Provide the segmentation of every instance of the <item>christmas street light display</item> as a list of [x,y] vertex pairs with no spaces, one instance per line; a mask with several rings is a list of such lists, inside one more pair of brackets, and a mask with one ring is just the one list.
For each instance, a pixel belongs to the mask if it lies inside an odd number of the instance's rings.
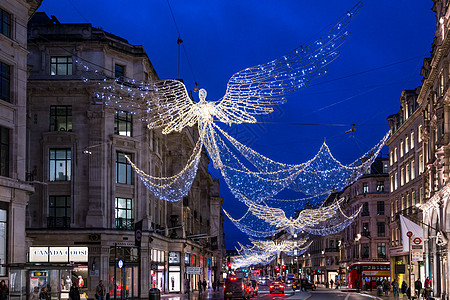
[[[344,165],[334,158],[325,142],[315,157],[306,162],[299,164],[287,164],[273,161],[234,139],[217,125],[216,120],[228,125],[257,122],[255,116],[272,113],[274,105],[285,103],[285,96],[309,85],[310,81],[326,73],[326,66],[338,56],[337,50],[348,37],[347,26],[362,7],[362,3],[358,3],[340,19],[338,23],[316,41],[306,46],[301,46],[290,53],[278,59],[239,71],[230,78],[225,95],[216,102],[206,101],[207,92],[203,88],[199,92],[199,102],[195,103],[190,97],[184,84],[176,79],[157,80],[147,83],[123,78],[117,79],[104,78],[97,81],[98,88],[96,94],[98,100],[117,110],[127,111],[146,122],[149,129],[161,129],[163,134],[181,131],[185,128],[197,125],[199,130],[199,137],[192,154],[184,168],[178,173],[169,177],[158,177],[147,174],[127,158],[139,177],[150,191],[158,197],[167,201],[178,201],[188,193],[196,174],[201,155],[202,145],[206,148],[213,164],[221,173],[236,198],[246,203],[251,213],[275,227],[272,231],[276,232],[285,229],[291,232],[307,229],[324,232],[332,227],[338,229],[337,225],[317,228],[312,226],[312,222],[324,223],[321,218],[311,218],[304,222],[284,217],[275,223],[267,214],[274,213],[281,217],[280,212],[259,204],[268,201],[275,201],[274,196],[284,189],[289,188],[309,196],[313,196],[312,204],[318,204],[323,198],[316,195],[328,195],[331,191],[340,189],[353,182],[369,168],[372,162],[378,154],[387,136],[361,158],[348,165]],[[78,60],[85,70],[84,81],[102,78],[102,73],[92,68],[85,62]],[[263,234],[249,226],[245,229],[259,235]],[[255,214],[260,207],[264,209]]]

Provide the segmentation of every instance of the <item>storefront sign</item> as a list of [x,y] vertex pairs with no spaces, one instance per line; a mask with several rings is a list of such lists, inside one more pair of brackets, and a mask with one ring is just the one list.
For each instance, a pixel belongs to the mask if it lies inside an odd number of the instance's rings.
[[169,252],[169,264],[180,264],[180,252]]
[[203,271],[202,273],[202,268],[200,267],[186,267],[186,274],[198,275],[202,275]]
[[29,247],[29,262],[58,262],[62,263],[77,262],[77,263],[84,262],[88,262],[88,247]]

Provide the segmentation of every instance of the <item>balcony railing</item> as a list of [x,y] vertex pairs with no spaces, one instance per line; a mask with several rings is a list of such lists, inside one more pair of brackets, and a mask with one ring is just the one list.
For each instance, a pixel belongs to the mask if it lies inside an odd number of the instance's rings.
[[116,218],[116,229],[123,230],[134,230],[134,219],[118,218]]
[[58,229],[63,229],[70,228],[70,217],[48,217],[47,220],[47,228]]
[[325,248],[325,252],[329,253],[330,252],[339,252],[339,248],[335,247],[331,248]]

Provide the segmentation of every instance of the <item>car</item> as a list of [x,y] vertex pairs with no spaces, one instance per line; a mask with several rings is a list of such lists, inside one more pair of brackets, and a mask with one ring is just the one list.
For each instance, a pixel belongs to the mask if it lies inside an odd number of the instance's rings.
[[247,299],[249,299],[251,295],[250,294],[250,288],[247,280],[243,278],[231,277],[226,279],[225,279],[223,287],[224,289],[224,299],[226,300],[234,298]]
[[314,283],[307,280],[306,280],[302,282],[302,286],[304,290],[308,290],[309,289],[313,291],[316,290],[316,285]]
[[301,287],[300,283],[298,282],[300,281],[294,281],[292,285],[292,289],[295,291],[300,289]]
[[270,294],[284,294],[285,288],[284,284],[279,281],[275,281],[269,286],[270,292]]

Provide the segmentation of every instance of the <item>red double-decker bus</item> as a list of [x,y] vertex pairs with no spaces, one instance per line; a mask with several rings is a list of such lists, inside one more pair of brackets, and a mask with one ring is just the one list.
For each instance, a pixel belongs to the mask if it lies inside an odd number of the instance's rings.
[[[348,267],[347,276],[347,287],[352,289],[363,288],[367,285],[370,288],[371,285],[373,289],[375,289],[379,280],[387,279],[390,283],[390,262],[358,262],[353,264]],[[356,286],[358,282],[359,286]]]

